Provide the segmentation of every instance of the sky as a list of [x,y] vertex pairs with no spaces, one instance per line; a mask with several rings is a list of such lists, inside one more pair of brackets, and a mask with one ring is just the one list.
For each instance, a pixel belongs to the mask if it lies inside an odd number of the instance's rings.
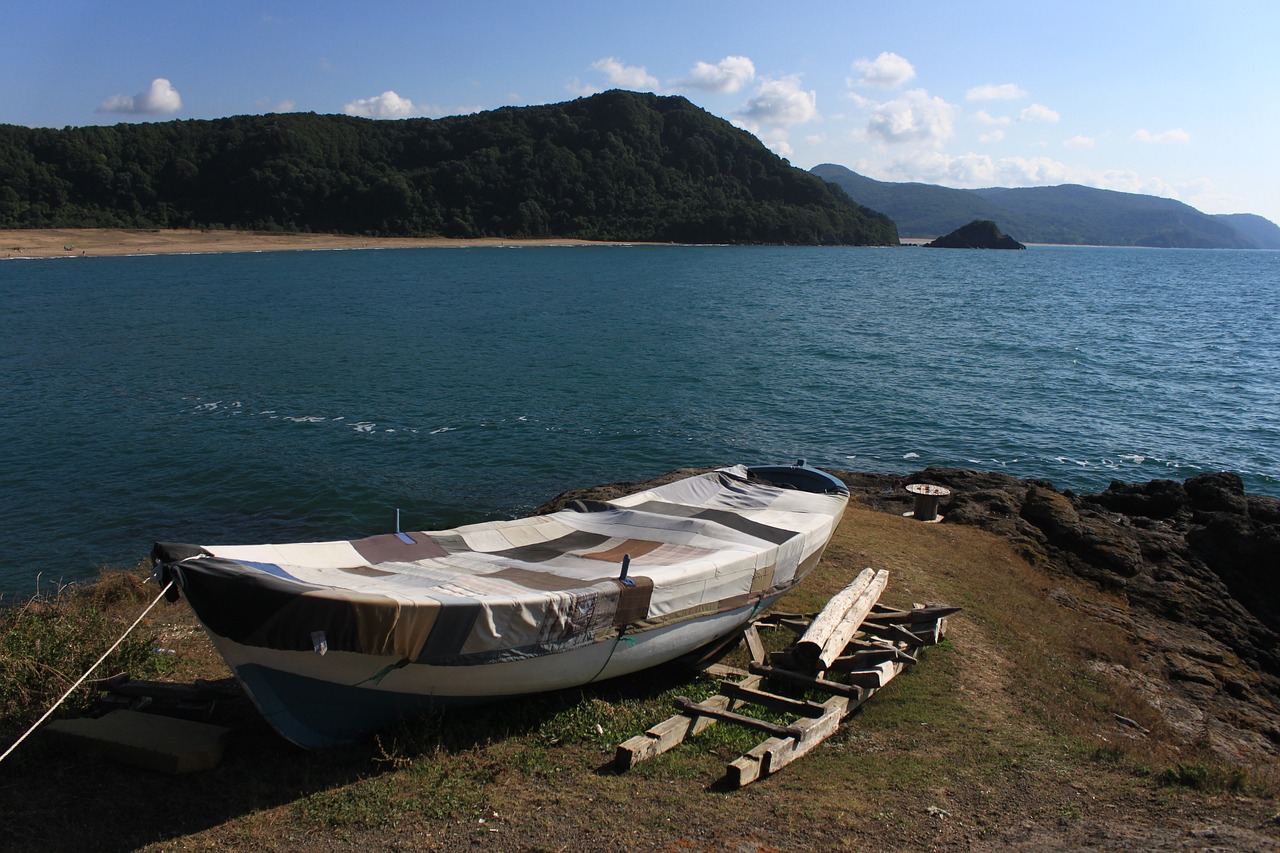
[[790,2],[743,0],[531,2],[284,2],[114,0],[110,2],[0,2],[0,122],[41,128],[298,111],[379,118],[432,117],[564,101],[613,88],[678,95],[754,134],[798,168],[833,162],[878,180],[924,182],[959,188],[1077,184],[1178,199],[1208,213],[1256,213],[1280,224],[1280,3],[1273,0],[1077,0],[1073,2]]

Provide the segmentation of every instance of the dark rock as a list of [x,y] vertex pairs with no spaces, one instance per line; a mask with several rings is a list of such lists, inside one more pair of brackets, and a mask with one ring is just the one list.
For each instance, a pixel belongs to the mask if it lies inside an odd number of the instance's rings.
[[986,249],[1026,249],[1025,245],[1002,233],[994,221],[987,220],[975,220],[966,225],[925,245],[925,247],[938,248]]
[[1228,472],[1197,475],[1186,481],[1186,492],[1190,498],[1193,509],[1199,511],[1224,512],[1248,515],[1248,502],[1244,493],[1243,482],[1239,476]]
[[1171,480],[1154,480],[1145,484],[1130,484],[1113,481],[1103,493],[1085,499],[1090,503],[1109,510],[1127,515],[1155,519],[1171,518],[1188,507],[1188,495],[1182,484]]

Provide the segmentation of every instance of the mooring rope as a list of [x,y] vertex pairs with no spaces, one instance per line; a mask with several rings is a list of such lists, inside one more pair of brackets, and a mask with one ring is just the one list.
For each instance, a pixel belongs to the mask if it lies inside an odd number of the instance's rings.
[[165,595],[173,585],[172,579],[153,601],[146,608],[121,636],[101,656],[48,710],[42,717],[38,720],[0,756],[1,763],[57,709],[121,643]]

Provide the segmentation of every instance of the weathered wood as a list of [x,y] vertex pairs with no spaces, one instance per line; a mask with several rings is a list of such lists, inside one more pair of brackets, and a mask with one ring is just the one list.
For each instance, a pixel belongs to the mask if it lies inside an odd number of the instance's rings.
[[793,727],[782,726],[752,717],[721,709],[707,703],[697,703],[685,697],[676,696],[673,700],[676,706],[686,713],[707,716],[721,721],[733,723],[764,732],[773,736],[782,738],[798,736],[798,731]]
[[849,711],[849,700],[842,697],[833,697],[824,703],[825,711],[822,717],[798,722],[793,728],[800,730],[798,736],[785,738],[777,737],[770,738],[727,766],[726,770],[726,780],[732,787],[742,787],[759,778],[773,773],[806,754],[836,731],[840,723]]
[[909,610],[903,610],[884,607],[878,605],[865,619],[869,622],[889,622],[909,625],[936,621],[946,616],[952,615],[960,611],[960,607],[941,605],[931,605],[921,608]]
[[875,577],[875,570],[866,568],[848,585],[829,601],[823,609],[811,623],[800,640],[795,645],[794,652],[798,658],[814,661],[819,659],[827,641],[853,605],[867,589]]
[[925,640],[915,633],[902,626],[894,624],[885,625],[872,623],[867,623],[861,626],[862,632],[868,636],[903,643],[913,648],[929,644]]
[[836,658],[828,668],[828,672],[846,672],[869,668],[885,661],[892,661],[909,665],[917,663],[917,658],[898,647],[880,647],[868,649],[864,648]]
[[903,664],[890,661],[885,661],[874,667],[868,669],[851,671],[844,675],[850,684],[873,690],[881,688],[896,676],[903,669]]
[[845,684],[777,667],[761,665],[752,665],[752,672],[770,679],[784,681],[805,688],[824,692],[849,699],[857,704],[865,700],[865,690],[855,685]]
[[831,600],[798,643],[793,648],[793,655],[811,671],[821,671],[841,654],[883,592],[888,580],[888,571],[865,569],[857,579]]
[[748,676],[749,672],[740,668],[728,665],[716,663],[709,665],[703,669],[704,674],[717,678],[742,678]]
[[877,602],[887,585],[888,577],[888,570],[879,570],[865,590],[854,602],[823,645],[820,657],[825,668],[833,660],[842,654],[849,641],[857,631],[863,622],[872,605]]
[[803,717],[816,717],[824,713],[820,703],[799,699],[795,699],[762,690],[748,688],[732,682],[723,682],[721,686],[721,694],[743,702],[755,704],[779,712],[796,714]]
[[[688,736],[697,734],[716,722],[715,718],[703,715],[691,717],[681,712],[649,728],[645,733],[632,738],[619,745],[615,753],[615,768],[626,771],[639,762],[666,752],[680,743]],[[715,696],[708,699],[705,704],[727,710],[733,701],[728,696]],[[744,686],[759,687],[764,678],[751,674],[741,682]]]
[[766,653],[760,637],[755,625],[753,624],[747,627],[744,634],[752,662],[762,663],[766,658]]

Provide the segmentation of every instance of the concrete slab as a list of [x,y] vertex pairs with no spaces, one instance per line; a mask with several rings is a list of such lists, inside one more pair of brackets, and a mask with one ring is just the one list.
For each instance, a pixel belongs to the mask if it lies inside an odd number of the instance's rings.
[[116,710],[96,719],[75,719],[54,721],[45,727],[44,732],[75,745],[93,750],[126,764],[169,774],[179,774],[211,769],[220,762],[231,730],[225,727],[127,710]]

